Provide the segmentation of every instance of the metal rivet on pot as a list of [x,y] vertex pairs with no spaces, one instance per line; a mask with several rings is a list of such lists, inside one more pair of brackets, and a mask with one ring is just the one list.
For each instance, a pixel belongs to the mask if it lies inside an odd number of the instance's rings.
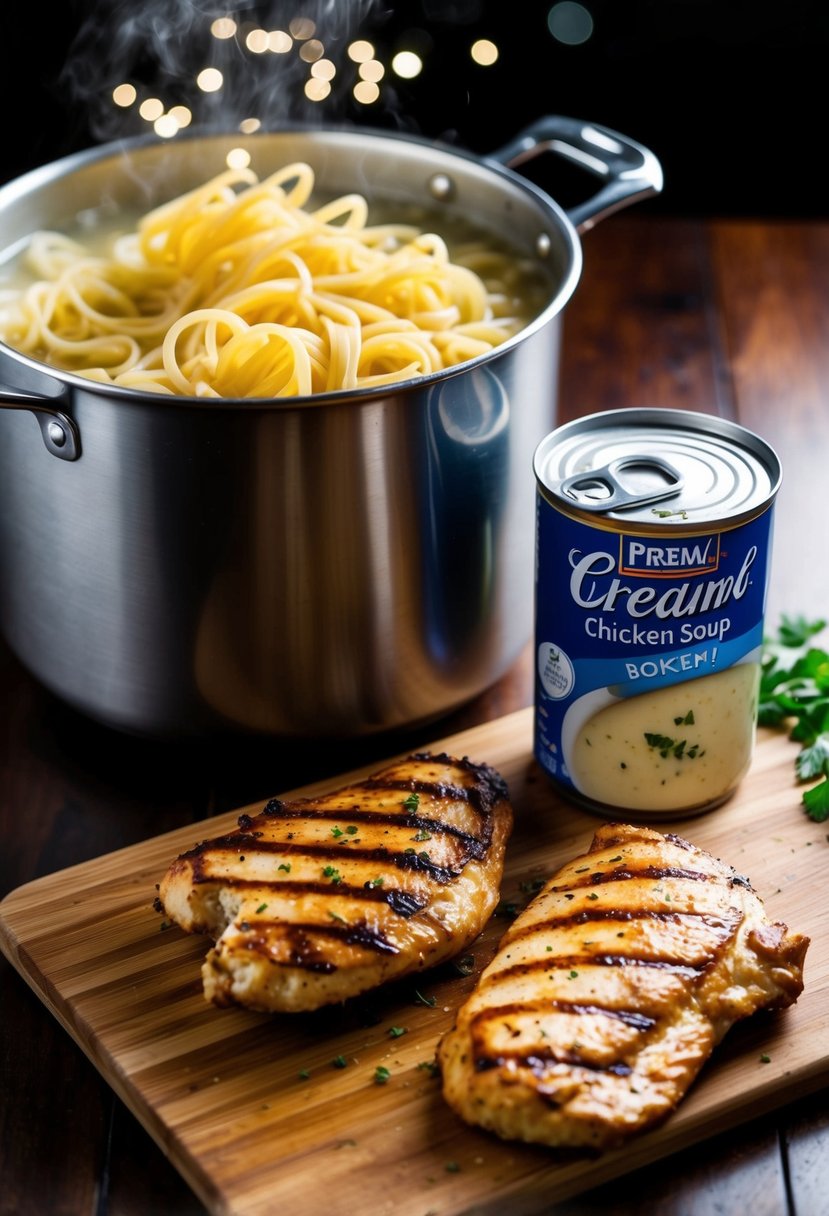
[[445,201],[451,198],[455,192],[455,188],[453,180],[446,174],[442,173],[436,173],[430,180],[429,185],[429,189],[433,197],[439,201]]
[[542,233],[537,236],[535,244],[536,252],[539,257],[544,258],[549,257],[551,250],[552,244],[548,233]]
[[57,447],[63,447],[66,442],[66,433],[59,423],[53,421],[48,424],[48,437],[52,444]]

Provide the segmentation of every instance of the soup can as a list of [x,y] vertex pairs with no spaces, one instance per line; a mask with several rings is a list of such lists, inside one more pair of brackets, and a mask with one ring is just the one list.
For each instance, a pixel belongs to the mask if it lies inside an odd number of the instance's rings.
[[754,748],[766,601],[770,570],[773,509],[781,479],[781,460],[765,440],[738,424],[692,412],[659,408],[636,408],[592,414],[554,430],[536,448],[535,704],[534,755],[560,792],[583,807],[609,818],[666,818],[698,814],[718,806],[733,794],[750,766]]

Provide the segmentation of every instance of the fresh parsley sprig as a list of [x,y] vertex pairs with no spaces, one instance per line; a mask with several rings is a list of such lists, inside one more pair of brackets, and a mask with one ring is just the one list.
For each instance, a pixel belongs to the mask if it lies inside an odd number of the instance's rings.
[[815,822],[826,822],[829,818],[829,652],[813,644],[814,637],[826,627],[827,622],[783,615],[776,634],[764,641],[757,720],[759,725],[788,729],[791,739],[802,745],[794,763],[797,777],[803,782],[821,779],[802,794],[806,814]]

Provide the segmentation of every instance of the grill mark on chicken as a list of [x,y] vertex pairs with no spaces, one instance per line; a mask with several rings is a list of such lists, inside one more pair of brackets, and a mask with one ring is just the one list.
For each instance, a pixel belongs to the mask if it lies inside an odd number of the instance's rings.
[[535,972],[546,976],[589,964],[607,968],[628,966],[652,969],[670,973],[690,981],[703,974],[711,965],[709,958],[697,964],[661,957],[646,957],[623,953],[603,953],[599,954],[578,954],[557,957],[555,966],[542,959],[517,963],[480,978],[479,989],[507,984],[511,980],[532,976]]
[[507,1004],[496,1009],[480,1010],[471,1021],[470,1025],[474,1036],[475,1030],[491,1019],[503,1020],[516,1014],[537,1013],[548,1013],[555,1010],[560,1012],[610,1017],[641,1031],[649,1030],[655,1025],[657,1020],[654,1016],[628,1009],[616,1009],[602,1004],[570,1001],[557,998],[546,1001]]
[[[405,816],[380,814],[373,812],[355,812],[353,808],[337,809],[336,813],[299,811],[286,812],[281,818],[330,822],[336,825],[347,817],[352,824],[361,823],[371,825],[394,827],[403,830],[427,831],[433,836],[444,835],[463,846],[463,857],[479,859],[485,855],[490,843],[489,834],[476,837],[450,824],[422,816],[409,815]],[[263,839],[261,832],[238,831],[213,840],[200,842],[182,855],[186,858],[195,858],[208,849],[212,852],[222,849],[231,853],[254,849],[264,852],[277,852],[281,849],[327,850],[340,855],[346,848],[349,854],[360,852],[350,840],[342,840],[333,845],[314,845],[287,840],[283,842]]]
[[[280,926],[281,936],[289,943],[292,963],[308,969],[332,973],[337,967],[328,960],[319,961],[319,937],[335,939],[351,946],[358,946],[383,953],[396,954],[400,951],[383,933],[362,922],[344,925],[294,921]],[[252,952],[257,950],[266,955],[269,951],[270,927],[264,922],[257,922],[246,919],[238,924],[245,937],[244,948]]]
[[609,1148],[665,1119],[681,1100],[710,1054],[732,1024],[762,1008],[780,1009],[795,1002],[803,987],[802,966],[809,939],[769,920],[748,878],[680,837],[622,824],[607,824],[596,831],[589,852],[565,866],[547,883],[504,935],[498,949],[437,1048],[445,1099],[460,1116],[503,1137],[557,1146]]
[[[428,901],[428,896],[400,888],[387,888],[368,881],[359,886],[344,884],[336,884],[339,893],[347,893],[349,899],[372,903],[386,903],[401,917],[408,918],[424,908]],[[330,895],[332,888],[332,881],[291,881],[283,879],[253,879],[233,877],[233,886],[241,891],[248,890],[258,892],[264,897],[270,892],[295,896],[306,894]],[[163,912],[163,905],[157,897],[154,903],[157,911]],[[207,879],[194,878],[194,883]],[[251,923],[250,917],[244,923]]]
[[[389,889],[367,882],[359,886],[342,883],[332,884],[331,880],[318,881],[255,880],[234,878],[233,887],[255,891],[266,898],[269,891],[275,894],[293,897],[308,894],[330,895],[333,888],[349,900],[373,903],[386,903],[400,916],[409,917],[424,907],[427,901],[426,896],[398,888]],[[246,918],[246,923],[256,923],[250,918]]]
[[610,870],[596,870],[577,881],[558,886],[552,886],[548,890],[558,893],[611,882],[641,879],[661,880],[670,878],[706,882],[713,881],[713,876],[701,872],[669,866],[646,865],[634,868],[620,866]]
[[[489,821],[485,821],[481,834],[476,836],[441,820],[413,813],[404,814],[366,810],[358,806],[340,806],[310,811],[299,806],[289,808],[281,803],[279,810],[264,811],[271,817],[288,821],[306,819],[337,824],[347,817],[352,824],[393,827],[402,830],[426,831],[434,835],[444,835],[453,839],[463,846],[463,856],[467,858],[483,859],[490,847],[492,830]],[[441,793],[435,786],[428,791],[435,796],[456,797],[459,791]],[[233,834],[227,837],[228,841],[243,841],[247,838],[241,834]],[[268,847],[267,843],[259,847]]]
[[[426,851],[393,851],[383,846],[368,849],[340,846],[305,844],[281,844],[277,842],[258,842],[256,852],[315,859],[321,863],[340,864],[348,860],[358,860],[379,863],[405,871],[423,872],[443,886],[448,883],[462,871],[469,857],[465,857],[451,866],[441,866],[431,860]],[[223,855],[237,857],[243,864],[246,857],[235,848],[229,848],[222,842],[203,851],[184,855],[193,865],[193,882],[197,884],[215,882],[216,874],[205,868],[202,858],[204,852],[208,853],[211,866]],[[227,883],[255,885],[259,882],[264,886],[286,886],[286,881],[280,878],[256,880],[240,878],[228,873]],[[363,885],[356,887],[344,881],[337,884],[341,890],[363,890]]]
[[498,1008],[481,1010],[470,1020],[470,1032],[474,1046],[475,1071],[482,1072],[509,1064],[529,1068],[538,1075],[556,1064],[569,1063],[598,1072],[603,1071],[616,1076],[627,1076],[633,1071],[630,1065],[625,1059],[618,1059],[605,1064],[587,1059],[572,1046],[564,1051],[550,1045],[535,1043],[525,1050],[502,1050],[496,1054],[487,1054],[483,1048],[486,1021],[492,1020],[505,1020],[511,1016],[536,1013],[548,1014],[554,1011],[571,1015],[614,1019],[635,1030],[644,1033],[651,1031],[658,1022],[654,1016],[628,1009],[618,1009],[595,1003],[570,1001],[555,998],[551,1000],[505,1005]]
[[739,918],[736,913],[729,917],[711,912],[673,911],[658,909],[631,909],[615,908],[579,909],[571,914],[552,917],[513,928],[508,937],[511,943],[547,930],[576,925],[616,922],[630,924],[649,920],[664,923],[681,923],[683,919],[690,917],[713,930],[720,930],[725,934],[731,932]]

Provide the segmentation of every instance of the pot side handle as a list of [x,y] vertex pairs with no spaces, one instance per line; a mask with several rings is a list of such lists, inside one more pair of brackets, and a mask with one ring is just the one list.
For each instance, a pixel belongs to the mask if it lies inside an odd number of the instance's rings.
[[608,215],[636,201],[659,194],[663,186],[663,172],[657,157],[644,146],[609,128],[567,117],[551,115],[539,119],[520,132],[508,143],[488,156],[511,168],[515,168],[544,152],[552,152],[578,165],[604,182],[595,195],[566,213],[578,232],[586,232]]
[[81,454],[80,434],[76,423],[69,415],[50,402],[49,398],[25,392],[21,390],[11,390],[0,388],[0,408],[28,410],[33,413],[39,425],[44,443],[48,451],[57,458],[67,461],[77,460]]

